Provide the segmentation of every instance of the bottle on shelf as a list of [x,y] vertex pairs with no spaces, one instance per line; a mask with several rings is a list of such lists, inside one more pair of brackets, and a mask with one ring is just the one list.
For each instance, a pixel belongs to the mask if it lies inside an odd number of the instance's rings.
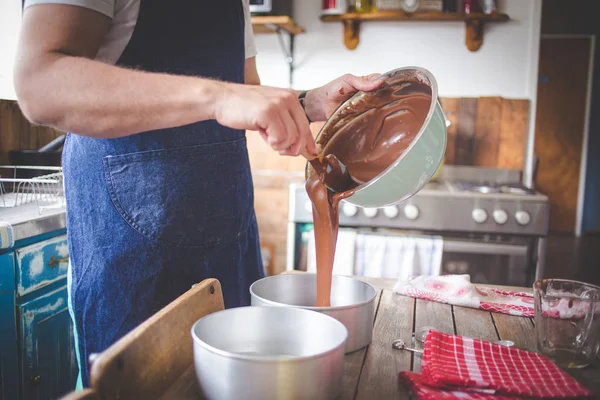
[[463,0],[463,12],[466,14],[476,13],[481,12],[480,6],[479,4],[479,0]]
[[347,0],[322,0],[322,14],[335,15],[346,13],[348,10],[348,5]]

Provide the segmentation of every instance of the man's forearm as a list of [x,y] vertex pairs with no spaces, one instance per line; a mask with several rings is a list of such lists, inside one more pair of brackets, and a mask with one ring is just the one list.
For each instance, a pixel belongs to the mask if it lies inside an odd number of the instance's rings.
[[44,60],[35,62],[35,71],[29,71],[25,68],[17,72],[15,82],[20,105],[28,118],[37,123],[51,125],[60,130],[75,132],[88,136],[108,138],[125,136],[145,131],[178,126],[213,118],[215,105],[223,83],[201,78],[152,73],[125,69],[85,58],[53,53],[44,56]]

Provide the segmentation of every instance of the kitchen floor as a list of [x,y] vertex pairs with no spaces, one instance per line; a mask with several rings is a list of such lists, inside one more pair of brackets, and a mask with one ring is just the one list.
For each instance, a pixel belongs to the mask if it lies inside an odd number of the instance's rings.
[[578,280],[598,285],[600,285],[600,233],[596,233],[583,236],[578,238],[568,235],[563,235],[553,234],[548,237],[546,259],[546,277],[570,279]]

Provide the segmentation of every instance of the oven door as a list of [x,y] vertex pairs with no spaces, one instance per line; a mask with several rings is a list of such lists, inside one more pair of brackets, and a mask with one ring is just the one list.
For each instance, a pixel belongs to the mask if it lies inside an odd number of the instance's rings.
[[469,274],[473,283],[478,283],[515,286],[527,286],[530,282],[530,243],[526,240],[509,243],[494,241],[477,241],[464,239],[444,238],[441,274]]

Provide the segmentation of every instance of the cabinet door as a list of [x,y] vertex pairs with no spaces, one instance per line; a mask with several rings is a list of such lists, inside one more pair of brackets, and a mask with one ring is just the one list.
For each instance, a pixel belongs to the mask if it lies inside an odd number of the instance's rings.
[[77,366],[73,338],[73,330],[67,306],[67,290],[64,286],[58,289],[43,295],[18,307],[20,317],[22,374],[21,385],[22,400],[31,400],[54,399],[63,395],[74,389],[77,375]]
[[15,298],[14,289],[15,273],[14,252],[0,254],[0,399],[18,399],[18,378],[19,374],[18,363],[16,318],[15,317]]

